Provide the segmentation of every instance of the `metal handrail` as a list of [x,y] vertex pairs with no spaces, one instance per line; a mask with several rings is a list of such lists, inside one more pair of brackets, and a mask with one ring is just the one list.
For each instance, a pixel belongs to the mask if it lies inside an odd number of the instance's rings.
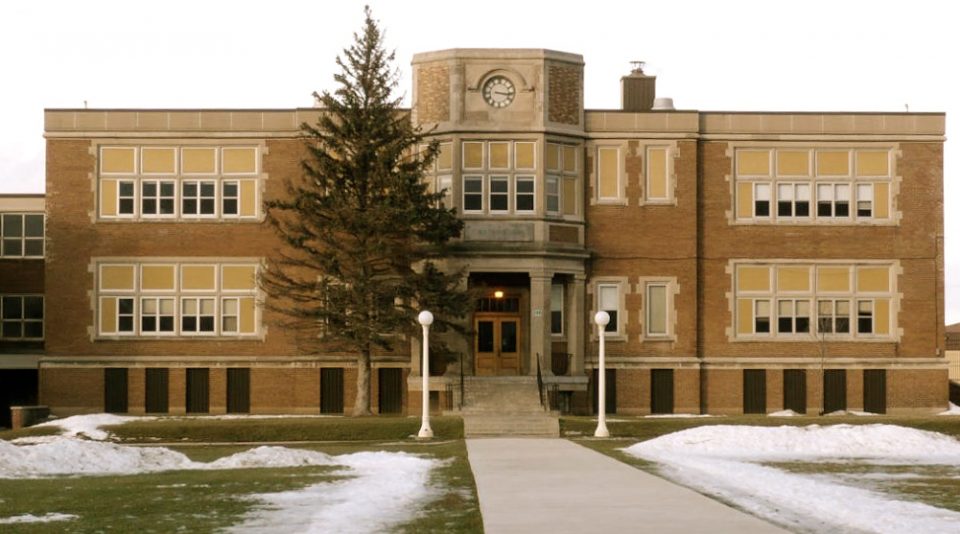
[[538,391],[540,403],[543,408],[548,409],[544,401],[544,385],[541,368],[541,357],[540,353],[537,353],[537,379]]

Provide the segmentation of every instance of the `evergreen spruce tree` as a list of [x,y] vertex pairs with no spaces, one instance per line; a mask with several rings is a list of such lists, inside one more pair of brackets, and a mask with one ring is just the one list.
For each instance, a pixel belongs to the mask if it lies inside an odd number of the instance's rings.
[[370,415],[370,374],[372,354],[379,350],[407,349],[410,345],[398,346],[403,334],[417,335],[416,315],[420,309],[430,309],[437,318],[434,331],[458,326],[456,320],[466,315],[470,299],[461,288],[462,272],[444,273],[431,261],[444,256],[446,242],[460,235],[463,225],[454,211],[441,205],[442,193],[432,193],[422,178],[439,151],[436,143],[427,143],[421,130],[412,125],[408,114],[399,108],[400,99],[393,96],[399,75],[391,65],[395,55],[383,49],[383,34],[366,7],[364,28],[337,59],[336,91],[313,94],[323,106],[317,125],[301,125],[308,155],[302,162],[302,176],[287,180],[287,198],[266,201],[267,219],[287,247],[275,253],[259,282],[268,296],[266,306],[285,315],[284,327],[297,329],[300,341],[311,350],[355,354],[357,365],[357,394],[353,415]]

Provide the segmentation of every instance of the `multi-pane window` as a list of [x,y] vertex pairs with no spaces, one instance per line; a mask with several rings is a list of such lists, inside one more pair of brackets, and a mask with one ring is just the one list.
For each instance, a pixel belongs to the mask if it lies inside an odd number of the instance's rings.
[[817,214],[819,218],[830,217],[849,217],[850,213],[850,188],[849,184],[817,184]]
[[754,217],[769,217],[770,215],[771,189],[770,184],[764,183],[754,184]]
[[872,217],[873,209],[873,184],[857,184],[857,210],[856,215],[860,218],[867,218]]
[[548,213],[558,213],[560,210],[560,177],[554,176],[546,176],[546,209]]
[[597,288],[598,292],[598,309],[607,312],[610,318],[609,322],[605,328],[605,332],[616,334],[620,332],[619,324],[620,314],[620,284],[598,284]]
[[[575,146],[556,143],[547,143],[545,163],[546,170],[545,181],[545,192],[546,210],[548,214],[553,215],[572,216],[578,213],[578,182],[580,170],[579,151]],[[608,177],[603,181],[612,180],[618,179]],[[605,174],[612,172],[605,167]]]
[[221,214],[224,216],[236,216],[239,212],[239,183],[235,181],[222,181],[221,208]]
[[767,334],[771,332],[770,315],[770,300],[754,300],[754,333],[763,334]]
[[489,197],[489,210],[492,212],[509,212],[509,176],[490,176],[489,181],[490,190]]
[[812,339],[816,336],[863,338],[887,337],[895,333],[895,311],[896,299],[895,280],[891,264],[876,263],[846,264],[837,262],[814,265],[799,263],[761,264],[738,264],[735,269],[736,317],[736,333],[738,337],[749,337],[757,334],[779,336],[785,339]]
[[844,299],[818,300],[818,311],[817,326],[818,332],[825,334],[850,334],[850,300]]
[[248,336],[257,334],[256,287],[256,264],[209,264],[154,261],[140,264],[122,263],[100,263],[97,270],[98,282],[98,333],[103,336],[131,335],[136,336]]
[[41,340],[44,336],[43,322],[44,314],[44,302],[42,296],[24,295],[2,295],[0,299],[0,338],[7,340]]
[[810,300],[780,299],[777,304],[778,308],[778,326],[777,331],[781,334],[804,334],[810,332]]
[[[894,160],[893,151],[887,148],[834,148],[779,147],[775,148],[740,148],[735,151],[735,218],[742,221],[767,222],[849,224],[859,222],[877,223],[892,220]],[[766,206],[772,202],[776,207],[775,211]]]
[[810,184],[788,184],[778,184],[777,188],[778,192],[777,197],[777,217],[794,217],[801,218],[810,216]]
[[214,216],[216,204],[215,198],[216,194],[216,182],[210,181],[184,181],[182,184],[182,214],[185,216]]
[[173,216],[175,213],[175,192],[176,184],[172,181],[163,181],[143,180],[141,183],[141,213],[144,217],[151,216]]
[[873,316],[873,301],[869,300],[859,300],[857,303],[857,332],[863,334],[872,334],[874,331]]
[[99,173],[98,188],[99,216],[105,219],[124,218],[133,220],[167,218],[230,217],[255,219],[258,215],[259,149],[252,146],[227,146],[223,147],[198,145],[178,147],[150,146],[100,146],[98,164]]
[[468,176],[463,177],[463,208],[465,212],[482,212],[484,208],[484,204],[483,200],[484,196],[483,191],[484,180],[482,176]]
[[[537,208],[536,177],[530,173],[536,170],[536,143],[521,141],[464,141],[461,145],[461,166],[463,170],[462,193],[463,212],[470,214],[488,214],[534,213]],[[442,180],[450,181],[452,177],[442,174],[451,171],[452,158],[442,157],[444,147],[449,145],[441,143],[441,151],[436,168],[427,170],[432,173],[437,173],[436,180],[438,190]]]
[[0,257],[44,257],[44,214],[2,213],[0,217]]
[[215,331],[215,299],[211,298],[187,298],[181,298],[181,333],[185,334],[213,334]]
[[171,298],[152,298],[141,298],[141,332],[146,333],[173,333],[175,325],[174,323],[175,311],[175,299]]
[[535,205],[535,179],[531,176],[517,176],[515,183],[515,210],[519,212],[533,212]]

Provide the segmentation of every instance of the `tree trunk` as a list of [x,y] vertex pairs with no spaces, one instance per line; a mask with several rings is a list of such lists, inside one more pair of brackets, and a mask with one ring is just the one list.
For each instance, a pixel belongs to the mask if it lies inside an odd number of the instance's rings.
[[370,404],[370,389],[371,359],[369,347],[362,351],[357,360],[357,387],[353,416],[367,416],[372,415]]

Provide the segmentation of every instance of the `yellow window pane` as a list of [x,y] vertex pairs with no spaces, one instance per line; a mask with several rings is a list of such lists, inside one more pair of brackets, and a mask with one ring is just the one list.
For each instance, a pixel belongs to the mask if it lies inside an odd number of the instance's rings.
[[737,316],[736,321],[738,334],[749,334],[753,332],[753,301],[750,299],[737,299]]
[[108,297],[100,299],[100,332],[105,333],[112,333],[116,332],[117,326],[116,322],[117,316],[116,312],[117,308],[116,298]]
[[240,216],[257,216],[257,199],[256,188],[257,184],[256,180],[242,180],[240,183]]
[[870,151],[858,150],[856,153],[856,167],[858,176],[889,176],[889,151]]
[[575,215],[577,211],[576,207],[577,205],[577,180],[573,178],[565,178],[563,181],[563,190],[562,194],[563,208],[563,213],[566,215]]
[[751,218],[753,214],[753,184],[748,182],[739,182],[737,185],[737,218]]
[[100,169],[100,173],[132,174],[136,173],[136,148],[132,147],[101,147]]
[[668,197],[667,188],[668,177],[667,174],[667,150],[664,148],[650,148],[647,152],[647,199],[664,199]]
[[100,288],[103,290],[134,290],[134,265],[106,265],[100,267]]
[[256,266],[250,265],[229,265],[221,267],[223,271],[222,286],[224,290],[251,290],[256,288]]
[[531,169],[535,168],[535,143],[529,142],[518,142],[514,144],[515,154],[515,164],[517,169]]
[[211,174],[216,173],[216,148],[197,148],[183,148],[181,151],[181,158],[182,172],[185,174]]
[[782,266],[777,268],[778,290],[783,291],[810,291],[810,286],[809,267],[803,266]]
[[738,176],[742,176],[746,175],[753,176],[770,176],[770,150],[739,150],[736,152],[737,166],[737,172]]
[[615,148],[606,148],[602,147],[598,149],[598,190],[600,198],[617,198],[619,195],[619,149]]
[[257,149],[254,147],[226,147],[222,149],[222,164],[223,172],[227,174],[255,174],[257,171]]
[[452,168],[452,148],[451,143],[439,143],[439,149],[436,160],[438,169],[443,170],[448,170]]
[[216,290],[215,283],[216,275],[214,266],[204,265],[183,265],[181,268],[181,288],[185,290]]
[[256,333],[256,313],[255,298],[240,298],[240,333]]
[[875,299],[875,309],[874,307],[875,319],[874,330],[876,334],[886,335],[890,333],[890,299]]
[[483,142],[463,142],[463,166],[466,168],[483,168]]
[[857,290],[863,292],[884,292],[889,291],[889,267],[857,267]]
[[546,146],[546,170],[557,171],[561,170],[561,145],[553,143],[548,143]]
[[821,176],[847,176],[850,174],[849,167],[849,151],[817,151],[816,155],[817,167],[817,174]]
[[819,267],[817,270],[817,291],[824,292],[850,292],[849,267]]
[[175,267],[172,265],[143,265],[141,268],[141,288],[144,290],[175,290]]
[[505,142],[491,142],[489,144],[490,168],[504,169],[509,167],[509,143]]
[[881,219],[888,218],[890,209],[889,192],[890,184],[886,183],[874,183],[874,211],[873,216],[877,219]]
[[563,146],[562,152],[563,158],[563,170],[566,172],[575,172],[577,169],[576,147],[572,146]]
[[781,176],[809,176],[809,151],[777,150],[777,174]]
[[117,181],[113,180],[101,180],[100,185],[101,190],[100,203],[100,214],[103,216],[117,216],[117,191],[118,190]]
[[142,172],[156,174],[176,174],[176,148],[145,147],[141,149],[141,158]]
[[737,291],[770,291],[770,266],[746,266],[742,265],[737,267]]

